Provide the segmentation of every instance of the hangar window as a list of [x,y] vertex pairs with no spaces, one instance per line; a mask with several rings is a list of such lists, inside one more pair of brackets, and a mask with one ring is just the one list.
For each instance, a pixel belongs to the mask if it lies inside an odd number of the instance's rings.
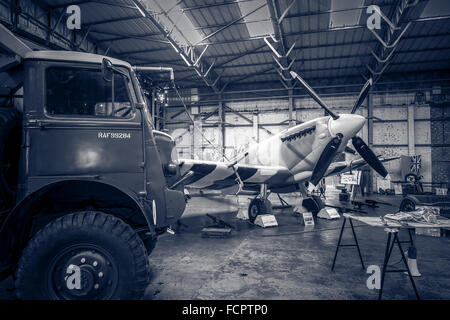
[[[104,80],[102,74],[99,70],[61,67],[51,67],[46,70],[46,112],[50,115],[87,116],[117,118],[131,118],[133,111],[128,89],[128,80],[124,75],[115,73],[114,77],[114,81],[108,82]],[[114,92],[112,89],[112,83],[114,83]]]

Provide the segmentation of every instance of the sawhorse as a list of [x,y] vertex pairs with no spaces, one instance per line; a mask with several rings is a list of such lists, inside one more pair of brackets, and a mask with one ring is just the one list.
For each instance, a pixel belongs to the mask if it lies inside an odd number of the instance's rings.
[[[406,259],[401,243],[410,243],[411,246],[415,246],[414,245],[412,234],[410,228],[408,228],[409,240],[405,241],[400,241],[398,234],[398,228],[386,228],[384,229],[388,234],[387,243],[385,253],[381,277],[381,284],[378,299],[381,300],[383,291],[386,273],[402,272],[406,272],[411,282],[417,299],[420,299],[420,297],[413,278]],[[359,245],[356,234],[354,228],[351,216],[344,213],[343,218],[344,218],[342,226],[340,232],[338,243],[336,249],[331,270],[334,270],[339,248],[344,247],[356,247],[358,251],[359,256],[362,267],[365,271],[365,266],[362,257]],[[405,266],[405,269],[400,269],[388,270],[388,264],[395,244],[397,244],[401,254],[402,260]],[[355,244],[341,244],[343,234],[347,219],[349,220]]]
[[[344,247],[356,247],[358,252],[361,263],[363,270],[366,270],[363,260],[358,242],[354,228],[353,223],[351,218],[346,216],[344,213],[343,218],[344,218],[342,226],[340,232],[339,238],[334,257],[333,262],[331,269],[333,272],[335,265],[336,261],[339,249],[339,248]],[[353,244],[341,244],[342,238],[343,233],[347,219],[349,220],[353,236],[355,243]]]
[[[380,287],[378,299],[381,301],[384,284],[386,273],[407,272],[415,293],[417,299],[420,300],[420,297],[413,278],[406,259],[401,243],[411,243],[413,246],[413,241],[410,229],[408,227],[408,231],[410,239],[409,241],[400,241],[398,235],[398,228],[386,228],[384,229],[388,234],[387,243],[386,248],[382,271],[381,280],[381,287]],[[387,269],[390,257],[396,243],[398,247],[405,267],[405,269],[397,269],[389,270]]]

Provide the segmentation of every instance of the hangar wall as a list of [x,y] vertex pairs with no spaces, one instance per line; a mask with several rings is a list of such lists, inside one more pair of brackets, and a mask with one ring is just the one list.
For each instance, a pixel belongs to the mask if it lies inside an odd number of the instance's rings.
[[430,104],[431,110],[431,142],[433,146],[431,155],[432,161],[432,171],[433,181],[439,182],[444,181],[450,181],[450,162],[449,158],[450,150],[450,102],[434,102]]
[[[444,160],[442,154],[450,150],[449,137],[450,125],[442,120],[445,115],[448,119],[449,103],[445,108],[433,104],[431,91],[426,93],[419,100],[415,90],[401,93],[373,92],[367,102],[357,112],[368,117],[367,103],[371,103],[373,107],[373,135],[369,138],[368,122],[361,132],[363,139],[373,146],[375,153],[390,157],[404,155],[422,155],[422,172],[424,182],[442,182],[449,181],[449,162]],[[270,136],[269,132],[276,133],[289,127],[289,98],[269,98],[249,101],[223,101],[226,111],[225,118],[224,141],[226,154],[229,159],[243,151],[251,142],[263,140]],[[166,110],[166,128],[171,135],[176,138],[179,157],[209,160],[221,160],[220,152],[222,140],[218,113],[211,115],[217,108],[217,104],[195,106],[193,116],[199,129],[204,132],[205,139],[198,130],[194,130],[182,108],[172,107]],[[310,97],[296,96],[293,100],[293,120],[303,122],[324,115],[324,111],[318,107]],[[335,110],[341,113],[349,112],[357,95],[334,95],[323,95],[324,100]],[[393,181],[401,180],[401,160],[396,160],[385,164]],[[372,178],[374,191],[378,189],[376,176]],[[214,144],[216,150],[205,140],[207,139]],[[432,146],[441,146],[432,151]],[[207,119],[201,122],[202,117]],[[231,108],[234,112],[226,108]]]

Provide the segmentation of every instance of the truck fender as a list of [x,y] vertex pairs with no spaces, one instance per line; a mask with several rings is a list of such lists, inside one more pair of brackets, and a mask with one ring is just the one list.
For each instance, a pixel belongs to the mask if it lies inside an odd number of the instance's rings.
[[0,230],[0,270],[11,266],[20,256],[22,250],[26,244],[26,232],[29,231],[32,213],[30,209],[36,201],[45,194],[54,188],[60,187],[61,184],[70,183],[91,183],[106,186],[117,190],[135,203],[142,213],[152,233],[154,232],[153,220],[151,212],[151,208],[145,210],[144,206],[138,198],[129,191],[123,189],[104,181],[81,180],[76,179],[53,182],[29,194],[16,205],[7,216]]

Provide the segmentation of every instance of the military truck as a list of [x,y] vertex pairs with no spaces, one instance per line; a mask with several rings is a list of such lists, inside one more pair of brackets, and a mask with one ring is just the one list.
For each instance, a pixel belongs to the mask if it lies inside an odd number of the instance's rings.
[[1,91],[10,93],[2,95],[0,110],[0,271],[1,279],[12,275],[18,299],[134,299],[142,297],[150,277],[148,256],[153,248],[156,237],[179,219],[186,207],[182,181],[173,151],[175,144],[170,136],[154,129],[146,100],[133,67],[126,62],[94,54],[64,51],[33,51],[4,28],[1,28],[0,46],[3,50],[0,69]]

